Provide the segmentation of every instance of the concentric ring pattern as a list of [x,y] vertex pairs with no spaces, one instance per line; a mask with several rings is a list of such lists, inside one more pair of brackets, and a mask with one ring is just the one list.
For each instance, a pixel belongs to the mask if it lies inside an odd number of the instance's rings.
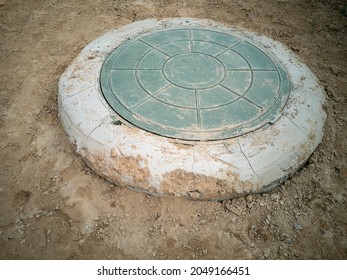
[[145,33],[120,44],[107,58],[100,73],[100,84],[103,95],[114,111],[127,121],[140,128],[163,136],[185,140],[219,140],[242,135],[277,120],[290,92],[290,83],[287,74],[280,65],[255,43],[243,38],[214,30],[188,28],[163,29]]

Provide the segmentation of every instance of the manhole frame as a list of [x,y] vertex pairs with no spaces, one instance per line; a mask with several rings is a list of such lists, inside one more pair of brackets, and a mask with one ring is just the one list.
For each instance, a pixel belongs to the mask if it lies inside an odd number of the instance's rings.
[[[157,195],[173,195],[198,199],[222,199],[269,190],[279,184],[303,165],[323,138],[323,128],[326,117],[323,107],[325,96],[324,91],[311,71],[297,59],[296,55],[280,43],[271,39],[240,28],[224,25],[209,20],[185,19],[180,18],[159,20],[151,19],[133,23],[105,34],[93,41],[85,47],[60,78],[58,97],[59,113],[70,140],[75,144],[77,151],[94,171],[115,184],[126,186],[131,189]],[[186,27],[203,27],[219,30],[226,33],[237,34],[259,44],[274,56],[286,70],[292,85],[291,93],[280,118],[274,123],[245,135],[220,141],[187,143],[149,133],[132,126],[115,114],[102,95],[99,84],[99,75],[101,67],[108,54],[118,45],[124,41],[141,33],[162,28],[175,26]]]

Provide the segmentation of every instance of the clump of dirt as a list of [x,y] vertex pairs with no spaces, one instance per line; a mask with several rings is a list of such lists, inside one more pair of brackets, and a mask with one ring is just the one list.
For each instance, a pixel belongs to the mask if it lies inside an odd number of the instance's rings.
[[161,190],[166,194],[195,199],[212,199],[235,196],[236,195],[241,196],[243,192],[249,192],[252,188],[252,184],[249,182],[244,182],[240,180],[238,175],[229,174],[228,179],[222,180],[207,176],[184,171],[185,170],[177,169],[167,173],[163,176],[163,180],[161,184]]
[[[346,200],[347,170],[346,157],[347,153],[346,58],[346,25],[345,2],[339,0],[291,1],[279,0],[259,1],[195,0],[175,1],[171,0],[93,1],[40,0],[36,1],[0,1],[0,159],[0,259],[247,259],[347,259],[347,204]],[[156,197],[114,186],[91,171],[74,150],[63,129],[57,113],[57,86],[59,77],[86,44],[106,32],[137,20],[151,18],[190,17],[205,18],[243,27],[278,40],[292,49],[317,76],[327,93],[326,111],[328,115],[324,139],[305,166],[279,187],[267,193],[218,202]]]

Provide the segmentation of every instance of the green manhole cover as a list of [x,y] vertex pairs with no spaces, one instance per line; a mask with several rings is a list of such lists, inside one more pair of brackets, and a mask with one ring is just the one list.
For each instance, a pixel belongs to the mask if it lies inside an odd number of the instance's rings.
[[105,98],[114,111],[127,121],[140,128],[163,136],[186,140],[219,140],[237,136],[252,131],[277,120],[290,92],[290,84],[287,74],[280,65],[255,43],[243,38],[213,30],[186,27],[188,28],[164,29],[142,34],[123,43],[110,54],[103,65],[100,78],[101,88]]

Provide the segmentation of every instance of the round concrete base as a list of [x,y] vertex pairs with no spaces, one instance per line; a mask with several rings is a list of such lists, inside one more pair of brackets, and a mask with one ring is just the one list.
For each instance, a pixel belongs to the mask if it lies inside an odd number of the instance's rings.
[[[206,20],[186,19],[175,19],[155,20],[151,19],[134,23],[101,36],[86,46],[63,74],[59,82],[59,110],[62,121],[71,141],[75,144],[77,151],[95,172],[117,185],[126,186],[131,189],[157,195],[172,195],[197,199],[222,199],[266,191],[278,185],[303,165],[321,141],[326,115],[322,107],[326,96],[315,77],[305,65],[299,62],[293,53],[281,44],[271,39],[248,31]],[[102,66],[108,55],[118,46],[127,40],[145,32],[161,29],[168,27],[195,27],[212,29],[255,42],[278,60],[287,73],[291,84],[291,89],[288,99],[277,120],[241,136],[215,141],[184,141],[161,136],[139,129],[120,117],[106,102],[101,91],[99,78]]]

